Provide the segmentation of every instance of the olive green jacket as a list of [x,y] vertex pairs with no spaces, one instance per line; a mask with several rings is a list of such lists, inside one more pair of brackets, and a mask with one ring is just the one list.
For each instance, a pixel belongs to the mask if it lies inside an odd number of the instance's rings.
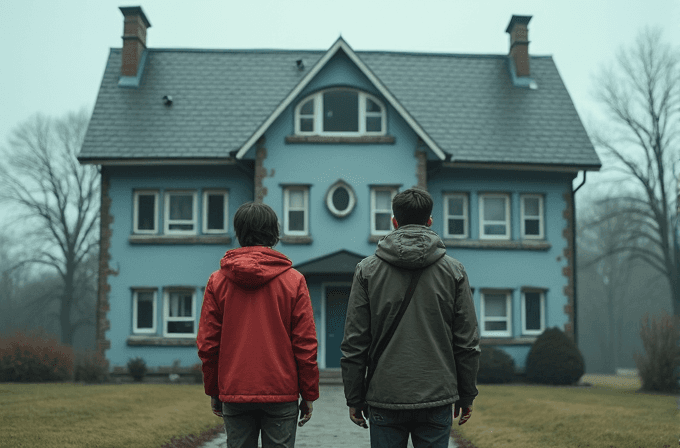
[[[477,394],[476,381],[480,353],[478,324],[467,275],[462,264],[446,254],[446,248],[436,233],[423,225],[406,225],[394,231],[379,241],[376,253],[357,264],[349,300],[342,349],[341,367],[347,406],[360,408],[366,403],[375,407],[393,409],[414,409],[438,406],[456,402],[462,406],[471,405]],[[384,336],[398,311],[410,281],[412,270],[425,268],[417,285],[411,301],[393,337],[380,358],[368,390],[364,391],[364,380],[369,358],[373,356],[378,342]]]

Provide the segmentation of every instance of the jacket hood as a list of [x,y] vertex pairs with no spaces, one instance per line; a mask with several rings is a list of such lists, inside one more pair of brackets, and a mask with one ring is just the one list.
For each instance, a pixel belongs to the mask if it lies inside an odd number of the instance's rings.
[[392,232],[378,242],[378,246],[376,252],[376,256],[396,267],[414,270],[426,267],[434,263],[446,254],[446,247],[438,235],[427,227],[422,225],[412,225],[403,226]]
[[228,279],[242,287],[247,288],[256,288],[266,283],[291,268],[292,264],[291,260],[281,253],[268,247],[258,246],[249,246],[227,251],[220,263],[221,270]]

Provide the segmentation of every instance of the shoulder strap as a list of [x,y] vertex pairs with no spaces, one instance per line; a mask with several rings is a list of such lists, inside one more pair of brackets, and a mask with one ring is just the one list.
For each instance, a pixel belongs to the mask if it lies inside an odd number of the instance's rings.
[[365,384],[365,391],[368,391],[368,386],[372,378],[380,358],[393,336],[405,312],[409,305],[420,277],[424,269],[420,269],[412,272],[411,280],[397,315],[393,321],[385,336],[376,348],[375,356],[369,362]]

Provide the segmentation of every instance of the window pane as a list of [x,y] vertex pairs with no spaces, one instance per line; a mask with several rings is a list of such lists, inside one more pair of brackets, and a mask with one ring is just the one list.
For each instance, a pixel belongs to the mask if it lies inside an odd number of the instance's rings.
[[138,217],[137,228],[140,230],[153,230],[155,227],[155,195],[138,195]]
[[169,306],[169,317],[190,317],[193,315],[192,304],[192,294],[188,293],[173,293],[170,295]]
[[507,322],[495,322],[491,321],[493,322],[485,322],[485,331],[506,331],[507,329]]
[[539,198],[524,198],[524,212],[525,216],[539,216]]
[[313,119],[311,118],[301,118],[300,121],[300,131],[305,132],[311,132],[314,130]]
[[289,208],[304,208],[304,191],[300,190],[289,190]]
[[193,220],[193,196],[189,195],[170,195],[170,220]]
[[304,231],[304,211],[289,211],[288,216],[289,214],[289,224],[288,229],[291,231]]
[[180,322],[175,321],[167,322],[167,333],[194,333],[194,322],[188,321],[182,321]]
[[334,190],[332,197],[332,202],[334,207],[339,211],[344,211],[349,207],[350,197],[349,193],[345,187],[339,187]]
[[344,90],[337,90],[324,93],[323,98],[323,130],[327,132],[358,132],[358,96],[357,92]]
[[376,213],[375,220],[376,230],[381,231],[391,231],[391,214],[387,213]]
[[540,314],[540,293],[531,293],[527,292],[525,295],[526,325],[526,330],[540,330],[540,321],[541,323]]
[[154,318],[153,313],[153,293],[149,292],[139,292],[137,296],[137,328],[142,329],[149,329],[153,328],[153,322]]
[[307,115],[312,115],[314,112],[314,100],[312,99],[308,101],[300,108],[300,114]]
[[464,235],[465,233],[464,224],[464,220],[460,219],[449,219],[448,222],[448,234],[451,235]]
[[487,235],[506,235],[506,226],[504,225],[484,225],[484,234]]
[[380,117],[366,117],[366,131],[369,132],[378,132],[382,131],[382,118]]
[[505,208],[505,198],[484,198],[484,219],[494,221],[505,221],[506,217]]
[[485,303],[485,316],[490,317],[506,317],[507,313],[506,304],[507,306],[506,295],[501,295],[496,294],[492,295],[484,295]]
[[462,216],[464,208],[463,207],[463,198],[458,197],[448,198],[448,211],[449,215],[458,216]]
[[526,220],[525,221],[525,234],[528,235],[539,235],[539,220],[528,219]]
[[381,107],[375,102],[368,98],[366,98],[366,112],[381,112]]
[[375,191],[375,199],[376,209],[381,210],[391,210],[391,202],[392,198],[391,193],[392,192],[383,190],[384,191]]
[[224,194],[208,194],[208,219],[207,228],[213,230],[224,230],[225,226],[224,211]]

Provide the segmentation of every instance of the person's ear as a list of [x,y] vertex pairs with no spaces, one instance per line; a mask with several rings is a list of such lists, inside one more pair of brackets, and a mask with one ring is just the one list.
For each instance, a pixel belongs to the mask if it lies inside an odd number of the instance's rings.
[[392,223],[396,231],[397,228],[398,229],[399,226],[397,221],[395,217],[393,215],[392,219]]
[[427,222],[426,226],[430,227],[432,224],[433,223],[432,216],[430,216]]

